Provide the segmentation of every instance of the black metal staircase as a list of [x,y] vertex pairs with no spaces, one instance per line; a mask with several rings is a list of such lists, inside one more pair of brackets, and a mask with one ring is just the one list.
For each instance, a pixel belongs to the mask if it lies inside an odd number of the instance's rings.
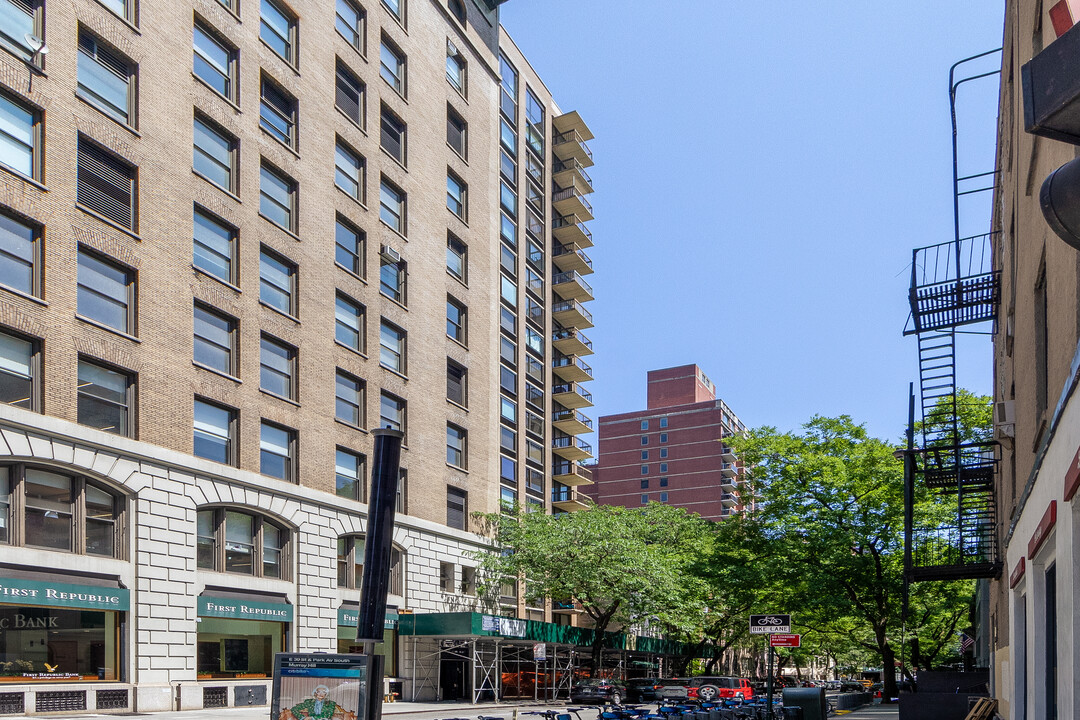
[[974,325],[995,321],[1000,297],[1000,272],[993,268],[991,256],[993,234],[961,236],[961,200],[993,190],[996,172],[960,175],[957,149],[956,90],[966,82],[997,75],[999,71],[972,74],[957,81],[955,72],[966,64],[1000,52],[996,50],[958,62],[950,71],[950,99],[953,125],[954,241],[913,250],[909,299],[912,314],[904,335],[917,335],[920,374],[919,395],[921,402],[920,445],[916,448],[913,404],[905,476],[906,488],[905,573],[909,581],[921,581],[995,577],[1001,569],[996,533],[996,502],[994,482],[997,464],[997,443],[966,426],[964,400],[957,395],[956,361],[958,333],[981,332]]

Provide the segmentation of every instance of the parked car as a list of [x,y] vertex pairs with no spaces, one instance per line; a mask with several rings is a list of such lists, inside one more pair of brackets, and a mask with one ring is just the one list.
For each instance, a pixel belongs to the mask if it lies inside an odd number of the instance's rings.
[[663,687],[661,678],[650,677],[648,678],[636,678],[625,681],[626,693],[626,699],[631,702],[647,702],[654,701],[658,699],[657,691]]
[[839,690],[842,692],[865,692],[866,688],[860,681],[845,680],[840,682]]
[[754,694],[754,690],[748,679],[728,676],[699,676],[682,681],[676,681],[684,684],[665,685],[658,692],[663,699],[670,700],[695,700],[710,701],[720,698],[724,699],[729,698],[751,699]]
[[571,702],[585,704],[594,703],[619,705],[629,695],[626,686],[619,681],[606,679],[591,679],[578,682],[571,688],[570,695]]

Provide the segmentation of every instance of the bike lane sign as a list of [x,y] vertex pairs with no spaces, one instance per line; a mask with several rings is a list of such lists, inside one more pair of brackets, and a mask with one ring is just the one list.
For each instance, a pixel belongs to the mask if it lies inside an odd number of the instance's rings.
[[772,614],[767,615],[750,615],[750,634],[767,634],[790,633],[790,615]]

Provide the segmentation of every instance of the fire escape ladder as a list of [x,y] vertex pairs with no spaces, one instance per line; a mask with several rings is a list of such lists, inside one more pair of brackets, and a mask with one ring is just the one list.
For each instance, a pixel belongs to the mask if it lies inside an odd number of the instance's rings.
[[970,74],[958,80],[955,72],[965,64],[1001,52],[997,50],[960,61],[950,71],[950,102],[953,132],[954,240],[913,250],[909,300],[912,321],[904,334],[917,336],[920,380],[921,420],[921,446],[915,446],[913,405],[905,474],[905,570],[908,581],[920,581],[994,577],[1001,571],[996,534],[995,474],[997,463],[997,445],[961,422],[965,409],[957,403],[957,332],[980,332],[965,327],[995,321],[1000,297],[1000,272],[994,268],[991,255],[994,233],[965,236],[961,234],[961,217],[971,216],[960,204],[971,197],[988,197],[996,182],[996,171],[961,174],[957,149],[956,93],[964,83],[999,75],[999,70]]

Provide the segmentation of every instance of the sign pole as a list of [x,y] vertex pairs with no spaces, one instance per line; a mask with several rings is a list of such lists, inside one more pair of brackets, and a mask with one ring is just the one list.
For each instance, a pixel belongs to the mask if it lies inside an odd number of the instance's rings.
[[769,648],[768,675],[767,686],[767,719],[772,720],[773,716],[772,708],[773,708],[774,676],[773,672],[774,662],[774,655],[775,651],[770,639]]

